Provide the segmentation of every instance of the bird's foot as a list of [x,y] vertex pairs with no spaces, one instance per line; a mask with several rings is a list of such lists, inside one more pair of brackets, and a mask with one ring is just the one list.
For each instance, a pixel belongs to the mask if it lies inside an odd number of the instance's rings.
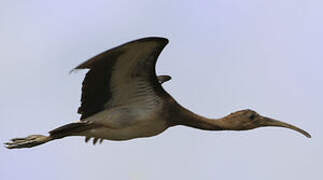
[[11,142],[5,142],[6,148],[10,149],[21,148],[28,148],[42,144],[47,142],[52,139],[48,136],[38,135],[31,135],[25,138],[17,138],[11,139]]

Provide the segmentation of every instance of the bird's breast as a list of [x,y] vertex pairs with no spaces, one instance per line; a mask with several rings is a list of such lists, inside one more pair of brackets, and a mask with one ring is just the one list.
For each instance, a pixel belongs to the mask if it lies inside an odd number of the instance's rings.
[[126,140],[143,137],[149,137],[157,135],[167,129],[168,124],[162,113],[161,106],[155,105],[154,107],[150,106],[147,106],[147,103],[143,103],[142,105],[138,104],[134,105],[135,106],[130,105],[103,112],[101,116],[97,116],[96,122],[104,125],[103,127],[92,129],[88,132],[87,132],[86,136],[101,138],[111,140]]
[[136,138],[145,137],[149,137],[157,135],[163,132],[168,127],[166,122],[161,120],[153,119],[155,120],[146,121],[142,120],[134,125],[118,129],[113,129],[105,127],[98,128],[90,130],[90,132],[86,134],[88,135],[86,136],[94,137],[111,140],[128,140]]

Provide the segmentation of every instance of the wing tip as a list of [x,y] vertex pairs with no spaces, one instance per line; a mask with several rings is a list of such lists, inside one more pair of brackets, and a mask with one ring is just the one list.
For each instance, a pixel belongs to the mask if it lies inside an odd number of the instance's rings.
[[115,50],[125,45],[137,42],[141,42],[154,41],[158,42],[162,47],[165,47],[169,42],[169,40],[167,38],[155,36],[150,36],[152,37],[147,37],[134,40],[118,46],[114,48],[108,50],[98,55],[91,58],[83,63],[72,69],[69,73],[70,74],[74,72],[76,71],[74,70],[86,69],[90,69],[93,63],[102,56],[108,52],[112,52],[110,51]]
[[133,42],[137,42],[141,41],[139,42],[150,41],[158,41],[165,45],[169,43],[169,40],[167,38],[155,36],[150,36],[152,37],[147,37],[139,39],[129,42],[129,43]]

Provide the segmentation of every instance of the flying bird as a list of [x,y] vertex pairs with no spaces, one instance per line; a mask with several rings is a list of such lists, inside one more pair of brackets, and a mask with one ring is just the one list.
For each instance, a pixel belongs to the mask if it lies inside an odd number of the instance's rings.
[[252,110],[248,109],[235,112],[221,118],[213,119],[204,117],[196,114],[185,108],[175,101],[176,100],[163,89],[162,84],[172,78],[167,75],[157,76],[155,69],[157,59],[161,52],[168,43],[168,39],[157,37],[149,37],[132,41],[106,51],[86,61],[73,69],[89,69],[82,84],[82,88],[81,105],[78,110],[81,115],[80,121],[67,124],[50,131],[48,136],[40,135],[31,135],[24,138],[14,138],[9,142],[5,143],[7,148],[11,149],[18,148],[30,148],[54,140],[70,136],[84,136],[87,143],[93,137],[93,144],[107,140],[127,140],[158,135],[170,127],[181,125],[187,126],[204,130],[212,130],[216,131],[223,130],[248,130],[260,127],[271,126],[275,126],[287,128],[297,131],[309,138],[312,136],[305,131],[293,125],[267,117],[263,116]]

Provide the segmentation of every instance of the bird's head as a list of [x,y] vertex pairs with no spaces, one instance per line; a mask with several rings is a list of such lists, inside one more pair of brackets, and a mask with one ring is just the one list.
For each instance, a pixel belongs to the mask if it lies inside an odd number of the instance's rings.
[[302,129],[299,128],[293,125],[280,121],[268,117],[262,116],[253,110],[247,109],[243,110],[232,113],[224,118],[227,125],[229,125],[231,130],[247,130],[256,128],[260,127],[273,126],[288,128],[296,131],[304,135],[310,139],[311,135]]

